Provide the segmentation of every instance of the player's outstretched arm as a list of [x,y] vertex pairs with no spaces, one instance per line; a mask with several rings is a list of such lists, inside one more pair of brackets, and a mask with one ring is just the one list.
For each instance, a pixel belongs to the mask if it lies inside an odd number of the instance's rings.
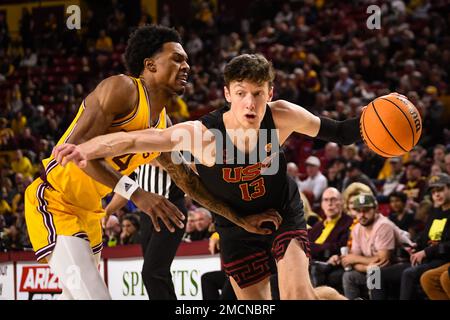
[[284,100],[279,100],[269,103],[273,114],[275,125],[279,130],[279,139],[281,144],[288,138],[291,133],[296,132],[327,141],[335,142],[344,145],[352,144],[361,140],[359,123],[360,117],[353,118],[342,121],[338,121],[324,117],[318,117],[302,107]]
[[204,160],[203,151],[208,150],[207,146],[214,141],[214,136],[198,121],[187,121],[165,129],[150,129],[127,132],[119,132],[98,136],[79,145],[70,144],[68,143],[60,145],[54,148],[53,154],[58,163],[64,166],[71,161],[81,168],[84,168],[89,160],[98,159],[117,156],[130,153],[185,151],[190,151],[203,163],[210,163],[211,156]]
[[[245,217],[240,217],[229,205],[213,196],[204,185],[199,176],[194,173],[182,159],[180,153],[162,153],[157,159],[177,185],[179,187],[193,199],[209,210],[222,216],[249,232],[260,234],[271,234],[272,230],[262,227],[263,222],[272,222],[277,230],[283,220],[277,211],[271,210],[267,210],[266,212]],[[177,164],[173,162],[174,157],[179,157],[176,162]]]

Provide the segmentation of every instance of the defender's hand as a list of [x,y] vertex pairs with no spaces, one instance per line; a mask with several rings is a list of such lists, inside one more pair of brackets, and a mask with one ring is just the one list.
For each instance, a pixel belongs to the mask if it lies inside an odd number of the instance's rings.
[[182,228],[185,226],[181,220],[185,220],[185,216],[178,210],[179,209],[164,197],[154,193],[146,192],[140,188],[135,191],[131,197],[131,199],[136,205],[140,209],[144,212],[150,217],[156,231],[160,231],[161,229],[159,223],[158,218],[162,220],[170,232],[174,232],[175,230],[174,225],[179,226],[177,227]]
[[262,225],[263,224],[271,223],[275,226],[275,230],[277,230],[282,222],[282,218],[277,211],[273,209],[270,209],[262,213],[255,214],[243,217],[240,218],[240,222],[238,225],[247,231],[253,233],[265,235],[271,234],[274,231]]
[[87,157],[85,153],[84,153],[79,145],[64,143],[54,148],[52,154],[55,159],[60,165],[64,167],[67,163],[71,161],[75,163],[79,168],[84,168],[87,164]]

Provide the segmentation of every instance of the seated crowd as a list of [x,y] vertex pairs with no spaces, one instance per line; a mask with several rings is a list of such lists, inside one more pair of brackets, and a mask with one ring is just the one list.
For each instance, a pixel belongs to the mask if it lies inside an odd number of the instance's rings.
[[[365,145],[341,146],[296,135],[287,140],[284,147],[290,176],[297,181],[304,204],[311,244],[311,277],[314,285],[331,285],[349,298],[406,299],[425,297],[432,299],[449,299],[449,188],[450,160],[449,99],[450,31],[447,18],[448,6],[445,1],[379,1],[383,11],[382,28],[369,33],[365,27],[367,15],[361,2],[329,1],[255,1],[249,5],[254,16],[244,16],[215,1],[192,1],[190,10],[203,13],[188,19],[184,11],[177,20],[177,8],[165,4],[157,23],[175,27],[182,35],[191,65],[189,84],[184,95],[174,100],[168,111],[173,122],[194,119],[224,104],[221,73],[224,63],[240,53],[261,52],[271,60],[276,68],[275,99],[286,99],[303,106],[315,114],[341,120],[359,115],[362,106],[378,96],[394,91],[404,94],[418,109],[423,119],[423,130],[419,145],[402,157],[385,159],[378,156]],[[103,78],[125,72],[122,60],[128,34],[137,26],[152,22],[152,18],[138,8],[127,11],[128,2],[107,1],[100,4],[90,2],[81,32],[71,32],[60,26],[54,14],[38,18],[24,8],[20,23],[20,36],[10,36],[4,13],[0,12],[0,207],[0,251],[31,250],[24,215],[23,195],[26,188],[42,169],[41,161],[49,156],[53,147],[72,120],[84,98]],[[139,213],[130,203],[109,217],[104,227],[104,245],[111,246],[139,243],[140,233]],[[209,211],[187,201],[189,211],[184,242],[212,238],[211,252],[216,253],[217,238],[213,233],[213,222]],[[134,20],[129,12],[138,12]]]

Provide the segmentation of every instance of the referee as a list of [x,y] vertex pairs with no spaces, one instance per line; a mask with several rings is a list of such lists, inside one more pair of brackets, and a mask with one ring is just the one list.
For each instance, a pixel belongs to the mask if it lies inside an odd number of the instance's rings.
[[[144,262],[142,272],[142,276],[145,287],[150,300],[177,300],[175,292],[170,269],[173,260],[184,233],[184,229],[176,228],[174,233],[171,233],[164,224],[161,224],[161,232],[156,232],[150,218],[147,214],[140,212],[140,221],[141,243],[144,255]],[[167,198],[186,216],[187,210],[185,205],[184,192],[173,183],[168,173],[158,166],[153,166],[152,163],[139,166],[131,176],[139,185],[143,189],[148,192],[154,193]],[[111,214],[126,205],[127,200],[116,193],[106,208],[107,215]]]

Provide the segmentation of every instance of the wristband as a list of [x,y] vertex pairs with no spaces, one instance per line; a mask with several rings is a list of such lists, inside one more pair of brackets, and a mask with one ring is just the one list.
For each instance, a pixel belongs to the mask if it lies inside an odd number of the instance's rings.
[[120,195],[128,200],[130,200],[130,199],[132,195],[139,187],[138,183],[133,180],[127,176],[123,175],[116,185],[114,189],[114,192]]
[[320,129],[317,135],[317,138],[327,141],[335,142],[342,145],[348,145],[357,142],[361,141],[360,127],[359,126],[360,121],[360,117],[353,118],[342,121],[338,121],[324,117],[320,117]]

